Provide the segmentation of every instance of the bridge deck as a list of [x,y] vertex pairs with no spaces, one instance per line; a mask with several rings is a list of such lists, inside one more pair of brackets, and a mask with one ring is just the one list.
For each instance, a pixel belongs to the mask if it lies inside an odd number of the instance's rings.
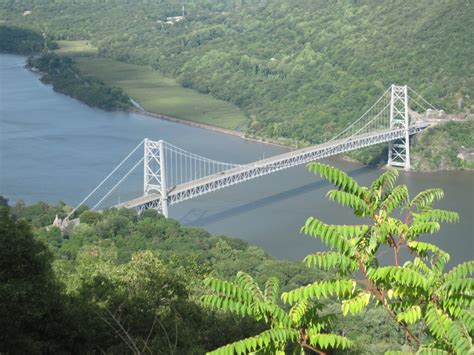
[[[232,185],[294,166],[307,163],[311,161],[339,154],[360,148],[401,138],[404,136],[404,129],[386,129],[349,138],[341,139],[313,146],[295,150],[240,166],[212,175],[172,187],[168,191],[167,201],[170,205],[220,189]],[[153,193],[123,203],[116,206],[117,207],[135,208],[140,210],[159,207],[161,196],[159,193]],[[419,123],[410,127],[410,134],[416,133],[427,127],[428,123]]]
[[142,205],[161,198],[161,195],[157,193],[153,193],[153,194],[146,195],[124,202],[116,205],[113,207],[120,208],[134,208],[138,206]]

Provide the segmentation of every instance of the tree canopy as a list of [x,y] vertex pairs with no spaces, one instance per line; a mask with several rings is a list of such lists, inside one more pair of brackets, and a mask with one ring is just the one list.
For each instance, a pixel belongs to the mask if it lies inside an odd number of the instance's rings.
[[41,34],[32,30],[15,27],[0,25],[0,53],[9,53],[30,55],[42,51],[44,47],[44,40]]
[[[373,0],[332,2],[307,0],[295,2],[290,0],[252,1],[221,0],[217,1],[191,0],[184,2],[186,19],[169,25],[167,17],[181,15],[181,3],[166,0],[154,2],[122,2],[111,5],[105,2],[45,2],[23,1],[21,8],[14,2],[6,2],[0,5],[3,21],[45,32],[53,38],[90,40],[98,47],[100,55],[114,58],[122,61],[150,66],[177,80],[183,85],[234,103],[245,110],[251,118],[249,134],[309,143],[325,142],[363,113],[391,83],[410,85],[437,107],[450,111],[472,109],[473,88],[472,63],[474,48],[471,40],[474,36],[473,9],[469,0],[445,1],[379,1]],[[22,16],[24,7],[32,10],[30,15]]]
[[[457,213],[435,208],[434,203],[443,197],[443,192],[435,188],[423,191],[411,198],[406,185],[396,185],[398,170],[388,169],[369,186],[363,186],[344,172],[325,164],[311,163],[309,169],[337,187],[327,193],[328,198],[351,209],[362,221],[353,225],[332,225],[311,216],[302,228],[303,233],[321,240],[330,250],[309,254],[302,263],[275,259],[262,250],[237,239],[213,236],[201,229],[184,227],[150,209],[139,215],[128,209],[108,209],[99,213],[83,209],[78,213],[81,223],[64,233],[52,225],[55,215],[64,216],[71,208],[61,203],[54,207],[43,203],[27,206],[19,200],[13,207],[3,206],[0,223],[2,260],[0,296],[6,317],[2,318],[0,349],[4,351],[21,348],[50,352],[80,351],[196,353],[214,351],[218,353],[279,352],[356,353],[448,353],[465,354],[472,351],[473,322],[472,303],[474,289],[472,284],[473,262],[469,261],[447,270],[448,254],[425,239],[440,229],[441,223],[458,221]],[[379,256],[392,253],[393,263],[383,265]],[[37,322],[44,322],[44,332],[34,327]]]
[[[304,145],[325,142],[363,114],[390,84],[406,84],[414,88],[438,109],[465,114],[473,111],[474,84],[472,72],[474,13],[470,0],[442,1],[375,0],[343,1],[241,0],[190,0],[180,3],[169,0],[150,2],[126,1],[112,4],[105,2],[39,2],[30,0],[19,3],[11,1],[0,4],[0,20],[12,25],[35,30],[57,40],[86,40],[98,47],[98,55],[112,58],[125,62],[149,66],[178,81],[181,85],[235,104],[249,116],[247,135],[269,138],[291,145]],[[418,147],[420,162],[416,167],[429,170],[439,166],[439,158],[429,156],[430,151],[425,144],[415,142]],[[356,152],[351,156],[366,163],[379,163],[384,155],[382,146]],[[452,148],[442,153],[445,158],[441,168],[471,167],[458,159]],[[451,128],[439,129],[452,146],[459,147],[463,143]],[[458,128],[474,135],[472,125],[459,121]],[[185,6],[184,19],[177,21],[168,19],[182,14],[181,4]],[[436,139],[436,144],[443,147],[442,139]],[[32,13],[24,17],[25,7]],[[428,131],[423,135],[430,137],[432,133]]]

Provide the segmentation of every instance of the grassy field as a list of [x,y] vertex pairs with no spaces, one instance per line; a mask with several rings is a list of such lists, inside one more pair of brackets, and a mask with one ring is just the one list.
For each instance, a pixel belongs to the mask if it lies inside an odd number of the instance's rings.
[[186,120],[229,129],[241,129],[246,126],[248,119],[240,109],[233,104],[216,99],[209,95],[203,95],[193,90],[184,88],[171,79],[164,77],[158,72],[146,67],[119,62],[111,59],[92,57],[76,57],[80,69],[83,74],[95,76],[109,85],[122,88],[126,93],[148,111],[155,113],[174,117]]
[[82,55],[80,56],[96,54],[98,49],[87,41],[83,40],[78,40],[76,41],[57,41],[58,45],[59,45],[59,49],[55,50],[56,53],[71,56]]

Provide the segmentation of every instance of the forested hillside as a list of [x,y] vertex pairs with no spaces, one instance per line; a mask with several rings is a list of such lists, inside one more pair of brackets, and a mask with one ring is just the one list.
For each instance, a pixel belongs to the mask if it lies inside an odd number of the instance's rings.
[[14,27],[4,26],[0,25],[0,53],[9,53],[29,55],[41,51],[44,47],[45,41],[41,35],[35,31]]
[[[434,244],[421,240],[439,230],[442,224],[459,222],[459,213],[432,207],[445,196],[441,189],[433,188],[425,190],[411,198],[406,185],[395,185],[399,170],[389,169],[367,186],[363,186],[347,174],[331,166],[314,162],[308,165],[310,171],[329,181],[335,188],[327,193],[328,198],[351,209],[362,223],[350,225],[327,224],[311,215],[300,230],[306,236],[319,239],[328,247],[327,251],[308,250],[309,255],[301,262],[278,260],[259,248],[239,240],[221,236],[213,236],[201,229],[184,227],[152,210],[147,210],[138,215],[134,210],[113,208],[95,212],[82,205],[74,214],[80,220],[58,229],[55,219],[64,217],[73,209],[62,203],[53,206],[40,202],[29,207],[19,200],[12,206],[0,195],[0,344],[0,353],[133,353],[200,354],[225,346],[211,354],[246,354],[261,350],[269,354],[460,354],[471,354],[473,350],[474,319],[472,315],[474,260],[469,260],[445,271],[450,256]],[[406,262],[401,259],[405,248],[411,253]],[[393,261],[384,262],[379,258],[387,253]]]
[[[131,210],[109,210],[101,214],[81,209],[81,223],[63,236],[58,228],[50,226],[56,215],[63,218],[71,208],[61,203],[55,206],[42,203],[27,206],[21,201],[7,208],[8,201],[0,196],[0,330],[0,352],[25,353],[88,353],[92,352],[123,353],[201,354],[224,344],[250,335],[263,329],[263,324],[247,317],[232,316],[209,310],[200,303],[199,298],[205,291],[203,280],[209,276],[231,278],[239,270],[249,273],[260,283],[272,276],[281,279],[283,291],[306,284],[315,279],[325,279],[331,275],[323,271],[307,269],[303,263],[276,259],[259,248],[237,239],[211,235],[204,230],[185,227],[150,210],[138,216]],[[393,325],[387,324],[386,316],[379,310],[371,308],[365,315],[347,320],[340,317],[332,324],[332,330],[351,335],[355,342],[354,353],[375,354],[401,346],[403,338]]]
[[[56,2],[11,1],[0,5],[2,20],[43,31],[56,39],[88,39],[97,46],[100,54],[127,62],[148,65],[177,80],[183,85],[236,104],[251,117],[248,134],[304,144],[324,142],[356,118],[392,83],[409,84],[435,106],[449,112],[463,112],[472,109],[474,93],[474,43],[474,8],[470,0],[414,1],[403,0],[391,1],[361,0],[335,2],[306,0],[296,2],[288,0],[252,1],[221,0],[217,1],[185,0],[185,18],[177,22],[166,17],[181,15],[181,3],[173,1],[108,3]],[[23,16],[24,9],[31,10],[31,15]]]
[[115,110],[124,110],[132,108],[132,104],[129,98],[121,89],[107,86],[102,82],[93,78],[82,76],[73,59],[67,56],[59,56],[52,53],[48,53],[38,57],[29,57],[27,61],[27,67],[37,69],[44,74],[41,79],[42,82],[53,85],[54,90],[68,95],[81,100],[92,107],[97,107],[108,111]]
[[415,137],[412,152],[413,159],[415,163],[414,169],[428,171],[452,169],[454,167],[466,169],[474,169],[474,160],[462,159],[458,156],[465,148],[470,147],[467,151],[471,151],[474,146],[474,120],[462,123],[456,122],[450,122],[442,126],[435,127],[425,134]]

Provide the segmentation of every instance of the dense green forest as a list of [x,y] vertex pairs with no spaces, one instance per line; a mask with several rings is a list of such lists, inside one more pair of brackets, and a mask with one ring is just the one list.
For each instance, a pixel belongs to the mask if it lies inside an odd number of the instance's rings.
[[[259,349],[272,353],[293,352],[329,354],[399,354],[466,354],[474,352],[473,282],[474,264],[472,260],[447,271],[443,270],[450,256],[422,238],[439,230],[442,222],[454,222],[460,217],[454,212],[436,209],[432,204],[444,196],[440,189],[429,189],[411,198],[405,185],[395,185],[397,170],[388,170],[366,188],[333,167],[312,162],[309,169],[335,186],[327,198],[352,209],[361,222],[353,226],[330,225],[311,216],[302,228],[305,235],[320,239],[330,250],[311,254],[303,262],[278,260],[261,249],[237,239],[211,235],[202,229],[185,227],[150,210],[139,215],[128,209],[108,209],[99,214],[82,207],[76,214],[81,223],[63,231],[52,225],[55,217],[64,218],[72,209],[66,205],[11,203],[0,195],[0,353],[145,353],[200,354],[223,347],[223,353],[244,353]],[[283,0],[95,1],[9,0],[0,2],[0,52],[31,54],[44,50],[50,40],[88,40],[98,48],[98,55],[155,68],[183,85],[238,105],[250,118],[248,134],[306,145],[325,141],[362,114],[390,83],[409,84],[438,108],[467,115],[473,109],[474,85],[474,8],[470,0],[401,0],[299,1]],[[127,109],[131,103],[120,89],[110,88],[91,77],[82,77],[72,58],[47,53],[28,62],[46,74],[42,80],[52,83],[55,89],[105,109]],[[456,157],[461,147],[473,147],[474,125],[472,121],[445,123],[413,139],[413,153],[419,170],[472,166]],[[376,164],[384,154],[382,146],[356,152],[356,159]],[[410,252],[410,262],[399,264],[398,255],[402,247]],[[393,255],[393,265],[380,265],[380,253]],[[178,21],[166,17],[181,15],[183,3],[185,18]]]
[[106,110],[124,110],[132,108],[133,106],[129,98],[121,89],[110,87],[95,78],[82,76],[78,68],[74,64],[74,59],[67,56],[59,56],[53,53],[47,53],[36,57],[28,57],[27,66],[38,70],[44,74],[41,80],[45,83],[53,85],[54,90],[68,95],[78,99],[84,102],[90,106],[100,108]]
[[[368,187],[364,187],[342,171],[324,164],[310,163],[309,169],[336,186],[327,195],[329,199],[352,209],[363,223],[354,225],[330,225],[310,216],[302,228],[304,234],[321,240],[330,250],[326,252],[311,252],[302,263],[275,259],[261,249],[236,239],[211,235],[202,229],[186,228],[150,209],[139,215],[131,209],[106,209],[102,213],[91,211],[84,206],[75,213],[81,221],[61,230],[52,224],[55,217],[64,218],[72,209],[61,202],[55,206],[42,203],[27,206],[20,200],[10,207],[6,198],[0,198],[0,353],[135,353],[201,354],[210,351],[216,354],[242,354],[262,349],[266,353],[314,353],[323,354],[467,354],[473,351],[474,318],[472,314],[474,261],[470,260],[447,271],[443,270],[450,256],[433,244],[419,239],[422,235],[439,231],[441,224],[459,221],[458,213],[434,208],[433,203],[444,196],[440,189],[428,189],[411,198],[406,185],[395,185],[398,174],[396,169],[388,169]],[[394,265],[381,264],[379,257],[386,252],[394,256]],[[413,255],[408,262],[399,263],[399,254],[405,247]]]
[[[121,61],[150,66],[170,77],[176,78],[182,85],[236,104],[250,116],[248,134],[280,140],[288,144],[310,144],[326,141],[361,114],[392,83],[403,83],[413,87],[435,106],[449,112],[467,112],[472,109],[474,93],[473,63],[474,9],[469,0],[376,1],[372,0],[336,2],[306,0],[295,3],[288,0],[250,1],[221,0],[217,1],[193,0],[182,2],[164,0],[153,2],[120,2],[112,4],[105,2],[7,1],[0,5],[0,20],[25,28],[35,29],[59,40],[88,40],[98,47],[99,55],[115,58]],[[384,148],[373,148],[353,155],[355,159],[368,163],[380,163]],[[458,147],[460,143],[450,129],[439,128]],[[185,6],[185,19],[178,22],[169,21],[166,17],[182,15],[181,5]],[[449,159],[447,168],[460,166],[456,159]],[[429,149],[419,146],[420,155],[429,155]],[[474,134],[471,124],[464,128]],[[26,9],[32,13],[24,16]]]
[[413,141],[412,150],[413,160],[416,162],[414,168],[418,170],[442,170],[456,168],[474,169],[474,161],[470,160],[463,160],[457,156],[463,148],[474,148],[474,119],[466,122],[449,122],[444,125],[434,127],[424,134],[415,137]]
[[0,53],[10,53],[28,55],[40,52],[44,49],[45,45],[53,49],[55,48],[55,43],[45,38],[39,33],[32,30],[9,26],[0,25]]
[[[231,279],[240,270],[250,273],[260,283],[271,277],[279,277],[284,291],[304,285],[315,279],[324,280],[331,274],[322,271],[307,269],[302,263],[275,259],[259,248],[240,240],[221,236],[213,236],[201,229],[183,227],[173,220],[163,218],[151,210],[138,216],[131,210],[108,210],[101,214],[83,209],[79,212],[82,222],[63,236],[58,228],[50,226],[56,215],[63,218],[71,208],[61,203],[55,206],[42,203],[26,206],[21,200],[11,207],[7,207],[7,200],[0,198],[0,304],[2,316],[0,320],[0,352],[59,353],[78,353],[95,352],[118,353],[134,352],[120,327],[124,327],[140,351],[153,353],[200,354],[265,329],[263,323],[247,317],[238,317],[212,311],[200,303],[199,298],[205,292],[204,279],[209,276]],[[365,313],[350,320],[339,317],[333,324],[333,331],[350,335],[355,342],[354,353],[367,353],[378,354],[388,349],[400,348],[403,343],[403,337],[396,327],[387,323],[386,317],[380,310],[372,308]]]
[[[455,110],[458,99],[463,98],[465,107],[471,108],[474,95],[473,63],[474,11],[470,0],[377,1],[373,0],[339,2],[274,0],[270,1],[212,1],[197,0],[184,2],[186,19],[174,24],[166,24],[166,17],[181,15],[181,3],[173,1],[108,3],[56,2],[5,2],[2,6],[3,19],[19,25],[38,29],[57,39],[90,39],[99,49],[100,54],[128,62],[149,65],[169,76],[177,78],[181,84],[232,102],[245,109],[252,118],[250,133],[275,138],[281,137],[312,143],[325,141],[358,116],[392,83],[404,83],[414,88],[433,104],[448,111]],[[22,16],[24,9],[32,11],[30,15]]]

